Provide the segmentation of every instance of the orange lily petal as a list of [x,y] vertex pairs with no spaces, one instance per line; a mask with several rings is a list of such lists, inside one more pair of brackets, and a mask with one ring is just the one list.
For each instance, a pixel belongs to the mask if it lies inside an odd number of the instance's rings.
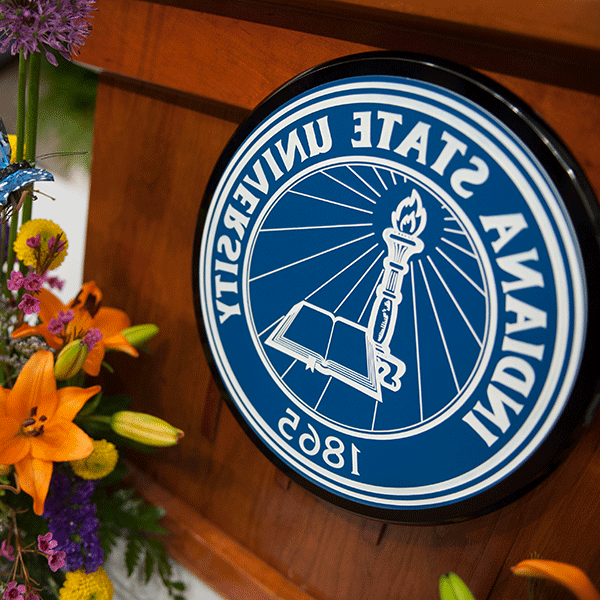
[[104,344],[107,349],[116,350],[126,353],[132,356],[137,357],[139,354],[136,348],[130,344],[124,335],[120,331],[114,334],[109,337],[103,339]]
[[103,360],[105,355],[105,350],[103,342],[98,342],[94,347],[88,354],[85,361],[83,365],[83,369],[88,375],[96,377],[100,373],[101,364]]
[[86,310],[91,306],[98,306],[102,299],[102,293],[94,281],[90,281],[83,284],[77,295],[68,305],[68,309],[79,310]]
[[27,457],[15,464],[15,469],[17,473],[22,489],[34,499],[34,510],[35,514],[40,515],[43,513],[44,505],[48,491],[53,469],[53,462]]
[[555,561],[536,559],[523,560],[511,569],[515,575],[550,579],[562,585],[571,591],[580,600],[600,600],[600,594],[585,573],[579,568],[569,564]]
[[119,309],[107,307],[102,307],[95,316],[93,320],[92,326],[106,332],[108,336],[114,332],[118,332],[131,326],[131,320],[125,312]]
[[5,408],[6,414],[22,422],[31,415],[31,410],[36,406],[39,415],[43,414],[50,419],[55,412],[58,399],[54,374],[54,355],[48,351],[38,351],[30,358],[22,369],[11,392],[10,399]]
[[61,388],[58,392],[59,401],[57,409],[55,413],[55,418],[68,421],[72,421],[88,399],[100,392],[101,386],[97,385],[86,388],[71,387]]
[[29,453],[30,447],[28,439],[24,436],[19,435],[21,427],[21,421],[10,417],[4,417],[0,419],[0,464],[8,465],[13,464],[23,459]]
[[83,459],[90,455],[93,450],[93,443],[90,437],[82,430],[77,426],[71,422],[59,420],[55,418],[52,422],[52,426],[47,428],[42,435],[31,439],[31,454],[32,458],[47,461],[58,462]]
[[6,401],[10,395],[10,390],[0,387],[0,416],[5,416],[5,407]]

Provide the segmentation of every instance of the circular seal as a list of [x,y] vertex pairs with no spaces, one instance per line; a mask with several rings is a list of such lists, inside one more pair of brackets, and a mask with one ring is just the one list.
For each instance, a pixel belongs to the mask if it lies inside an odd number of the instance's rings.
[[193,282],[199,326],[212,366],[233,411],[251,437],[273,462],[305,487],[333,503],[366,516],[401,522],[442,522],[489,512],[525,491],[550,470],[589,411],[597,378],[590,360],[599,329],[588,282],[598,280],[598,206],[588,183],[568,151],[546,124],[512,94],[486,78],[453,64],[423,56],[377,53],[344,58],[306,72],[276,91],[240,126],[218,162],[207,189],[199,217],[194,252]]

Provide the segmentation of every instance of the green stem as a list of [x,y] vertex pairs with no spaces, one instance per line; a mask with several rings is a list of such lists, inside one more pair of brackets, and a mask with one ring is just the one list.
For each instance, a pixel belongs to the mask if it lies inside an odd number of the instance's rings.
[[[36,151],[37,130],[39,99],[39,89],[41,65],[41,54],[38,52],[33,52],[29,60],[28,86],[27,93],[27,110],[26,121],[25,158],[30,162],[35,161]],[[32,215],[32,193],[30,192],[25,200],[22,211],[22,224],[30,220]]]
[[[17,105],[17,133],[16,156],[17,161],[22,159],[24,155],[25,137],[25,111],[27,80],[28,60],[26,60],[22,49],[19,56],[18,82]],[[19,211],[13,210],[10,226],[7,255],[7,264],[6,277],[10,277],[10,274],[14,267],[15,257],[14,244],[19,226]],[[6,278],[3,283],[5,293],[8,294],[8,289],[6,286]]]
[[17,104],[17,132],[16,161],[18,162],[24,158],[25,136],[25,123],[26,101],[27,74],[28,66],[28,62],[24,57],[22,48],[19,57],[18,81]]

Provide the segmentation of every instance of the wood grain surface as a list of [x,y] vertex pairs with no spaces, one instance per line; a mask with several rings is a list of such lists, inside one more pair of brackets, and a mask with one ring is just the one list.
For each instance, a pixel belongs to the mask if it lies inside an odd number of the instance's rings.
[[[166,505],[172,552],[229,598],[314,598],[318,600],[349,600],[436,599],[438,575],[454,569],[469,583],[478,599],[526,598],[526,583],[512,576],[508,567],[535,552],[546,558],[571,562],[583,568],[600,588],[600,422],[594,420],[566,461],[529,494],[494,513],[459,524],[421,527],[379,524],[335,508],[290,482],[254,447],[227,407],[221,405],[197,332],[191,284],[192,249],[197,216],[206,183],[221,152],[237,125],[262,98],[304,69],[342,55],[373,48],[354,41],[322,36],[264,23],[140,0],[99,0],[92,37],[80,59],[103,68],[97,101],[85,274],[103,289],[106,305],[124,308],[136,323],[156,322],[162,333],[151,342],[153,357],[115,356],[116,389],[128,391],[135,399],[135,408],[160,415],[187,432],[180,445],[149,456],[133,454],[131,458],[141,471],[140,488]],[[600,97],[587,86],[551,85],[548,77],[524,78],[513,69],[487,73],[525,100],[553,127],[575,155],[596,192],[600,193]],[[268,11],[289,10],[292,2],[263,4]],[[471,66],[493,65],[497,58],[486,60],[473,54]],[[570,598],[565,592],[549,587],[550,598]],[[239,3],[244,12],[262,3]],[[197,534],[204,526],[217,537]],[[228,559],[223,560],[223,540],[227,541]],[[589,71],[598,74],[598,62],[589,65]],[[581,3],[594,11],[598,2]],[[438,52],[441,56],[452,59],[452,52]],[[400,42],[395,49],[410,50]]]

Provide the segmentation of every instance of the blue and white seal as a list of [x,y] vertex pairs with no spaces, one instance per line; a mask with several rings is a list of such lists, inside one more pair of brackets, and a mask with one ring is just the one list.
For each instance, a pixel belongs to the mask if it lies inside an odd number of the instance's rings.
[[265,452],[294,477],[333,502],[365,514],[400,521],[446,520],[485,510],[514,493],[524,483],[507,484],[543,445],[563,414],[577,380],[588,333],[588,301],[586,271],[576,231],[556,180],[528,143],[483,104],[435,81],[365,70],[364,74],[333,77],[265,105],[243,126],[215,172],[207,193],[208,210],[196,248],[195,284],[210,354],[235,412]]

